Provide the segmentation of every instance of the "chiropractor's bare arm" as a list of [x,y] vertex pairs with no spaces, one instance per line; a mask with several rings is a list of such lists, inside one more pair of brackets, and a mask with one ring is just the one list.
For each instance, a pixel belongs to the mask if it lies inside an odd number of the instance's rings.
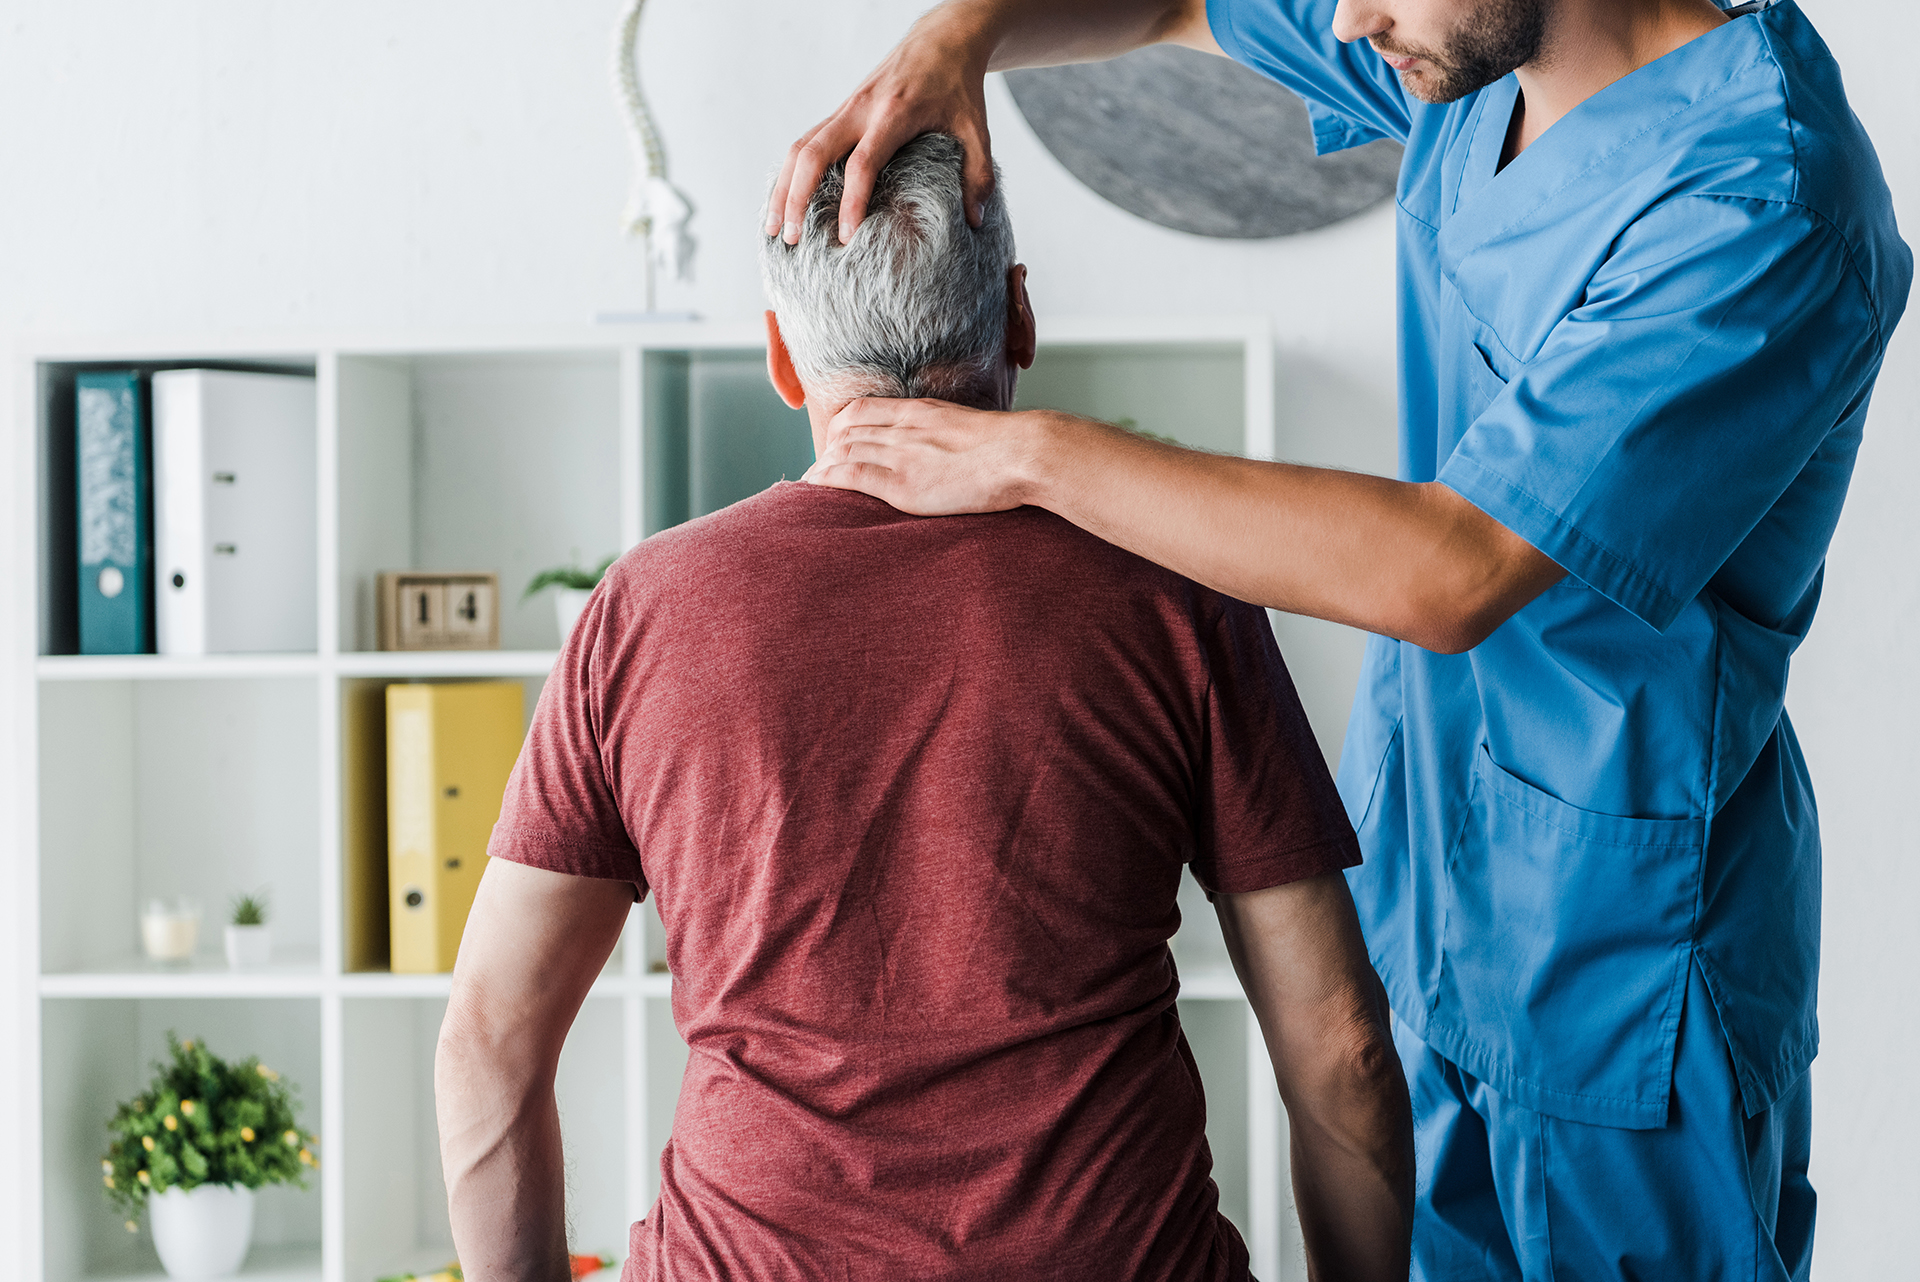
[[1109,58],[1148,44],[1171,41],[1219,53],[1206,19],[1205,0],[950,0],[928,12],[839,109],[793,143],[770,199],[765,231],[772,236],[785,224],[789,242],[795,239],[808,202],[824,170],[844,157],[848,162],[840,214],[841,240],[847,240],[863,218],[875,176],[901,145],[924,132],[943,131],[960,138],[966,149],[966,199],[969,218],[977,224],[981,204],[993,184],[983,82],[987,71]]
[[1344,876],[1331,873],[1250,894],[1216,896],[1216,907],[1235,968],[1260,1024],[1290,1121],[1293,1183],[1312,1279],[1366,1282],[1376,1279],[1404,1282],[1409,1270],[1414,1168],[1411,1111],[1403,1072],[1391,1041],[1386,1000],[1369,962]]
[[1047,508],[1109,541],[1236,597],[1288,612],[1323,618],[1452,654],[1470,648],[1565,574],[1559,565],[1443,485],[1401,482],[1359,473],[1248,460],[1182,449],[1101,423],[1052,412],[990,413],[929,401],[853,400],[836,417],[809,480],[869,492],[909,512],[928,514],[999,510],[1025,504]]
[[434,1063],[437,1112],[455,1248],[466,1278],[473,1282],[565,1282],[569,1277],[561,1138],[553,1083],[561,1049],[579,1007],[618,939],[634,898],[630,883],[575,877],[494,859],[487,867],[465,929]]

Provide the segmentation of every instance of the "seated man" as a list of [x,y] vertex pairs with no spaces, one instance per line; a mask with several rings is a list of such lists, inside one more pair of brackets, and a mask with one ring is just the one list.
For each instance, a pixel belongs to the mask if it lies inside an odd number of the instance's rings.
[[[458,960],[436,1071],[443,1154],[458,1254],[472,1282],[564,1277],[563,1167],[552,1080],[565,1033],[638,897],[654,893],[666,930],[675,1023],[690,1050],[655,1207],[632,1231],[626,1279],[1238,1279],[1248,1275],[1243,1241],[1217,1208],[1200,1082],[1177,1017],[1178,980],[1169,950],[1183,865],[1211,892],[1290,1109],[1296,1194],[1309,1252],[1324,1277],[1406,1277],[1412,1158],[1406,1093],[1343,877],[1358,849],[1262,613],[1125,553],[1040,510],[921,520],[854,492],[787,483],[648,540],[612,567],[560,654],[511,781]],[[1034,322],[998,194],[975,231],[962,216],[959,143],[929,134],[888,164],[853,243],[836,243],[837,182],[821,184],[799,245],[764,242],[770,376],[783,398],[810,411],[816,445],[831,414],[855,394],[927,395],[1004,408],[1034,352]]]

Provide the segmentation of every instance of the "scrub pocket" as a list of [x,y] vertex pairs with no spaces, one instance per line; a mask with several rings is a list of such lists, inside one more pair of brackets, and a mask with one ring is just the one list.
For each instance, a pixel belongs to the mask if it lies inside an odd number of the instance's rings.
[[1560,800],[1501,769],[1483,744],[1478,753],[1468,816],[1448,862],[1441,966],[1428,1019],[1428,1043],[1516,1101],[1535,1111],[1577,1122],[1640,1129],[1664,1125],[1704,848],[1704,819],[1645,820],[1586,811]]
[[1482,342],[1477,341],[1471,344],[1472,355],[1466,359],[1468,386],[1471,392],[1472,413],[1476,416],[1507,388],[1508,380],[1502,377],[1493,366],[1493,362]]

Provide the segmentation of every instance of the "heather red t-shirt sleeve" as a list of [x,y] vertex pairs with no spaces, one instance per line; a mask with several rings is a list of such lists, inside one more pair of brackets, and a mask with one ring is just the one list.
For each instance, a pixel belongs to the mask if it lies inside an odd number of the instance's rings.
[[570,635],[544,686],[529,733],[506,787],[501,814],[488,844],[489,856],[567,874],[633,882],[638,896],[646,894],[646,880],[608,779],[602,746],[603,712],[600,693],[607,686],[594,678],[596,652],[608,643],[615,624],[611,593],[596,590]]
[[1210,892],[1245,893],[1360,864],[1361,856],[1355,836],[1262,609],[1231,599],[1205,640],[1209,671],[1205,752],[1198,784],[1197,847],[1191,866],[1196,879]]

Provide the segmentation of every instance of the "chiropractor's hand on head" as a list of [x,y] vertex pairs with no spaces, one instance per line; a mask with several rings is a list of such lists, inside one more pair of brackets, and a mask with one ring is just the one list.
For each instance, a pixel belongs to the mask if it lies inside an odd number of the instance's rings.
[[947,0],[928,12],[840,108],[792,145],[768,204],[764,231],[796,244],[808,202],[824,171],[845,156],[848,163],[838,222],[839,240],[847,243],[862,220],[875,177],[901,145],[924,132],[941,131],[959,138],[965,149],[965,197],[968,222],[977,227],[993,183],[983,77],[990,70],[1103,60],[1155,42],[1172,42],[1219,55],[1222,51],[1211,33],[1203,0]]
[[767,206],[765,234],[779,234],[790,244],[797,243],[809,200],[825,170],[845,156],[847,160],[838,228],[840,242],[848,242],[863,218],[877,173],[905,142],[933,130],[957,136],[965,148],[965,205],[968,222],[977,227],[993,180],[984,92],[985,58],[947,16],[937,11],[924,17],[834,113],[801,137],[790,148]]

